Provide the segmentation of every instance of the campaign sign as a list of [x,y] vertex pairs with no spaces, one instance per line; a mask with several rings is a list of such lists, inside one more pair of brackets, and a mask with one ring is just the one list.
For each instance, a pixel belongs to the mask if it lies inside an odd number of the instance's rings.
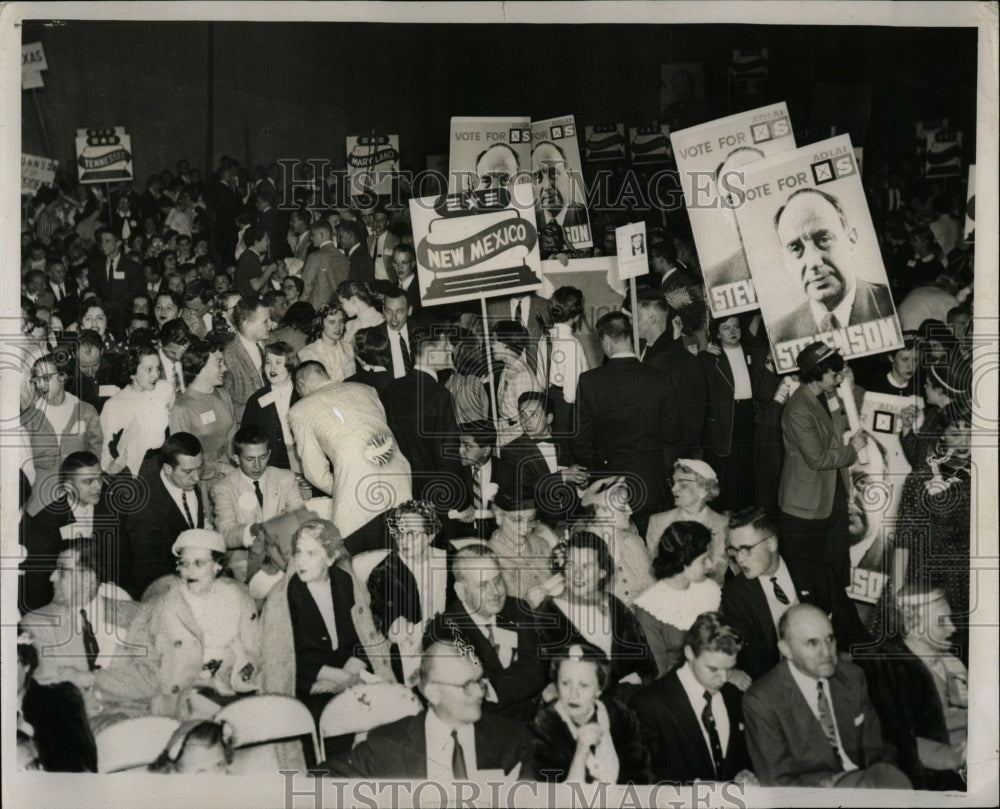
[[669,163],[672,158],[669,136],[671,128],[666,124],[654,124],[649,126],[635,127],[630,127],[630,156],[633,166]]
[[962,132],[943,127],[926,133],[925,166],[925,177],[932,178],[954,176],[960,176],[961,170],[962,138]]
[[391,193],[392,174],[399,171],[399,135],[362,135],[347,137],[346,142],[347,157],[346,162],[351,195],[361,195],[368,191],[381,195]]
[[542,283],[532,188],[530,184],[521,183],[480,191],[469,190],[460,193],[411,199],[410,206],[417,263],[417,274],[422,303],[426,306],[505,295],[522,294],[538,289]]
[[967,187],[966,217],[964,231],[964,241],[968,243],[974,242],[975,224],[975,164],[970,164]]
[[795,370],[798,353],[811,342],[821,341],[837,349],[847,359],[894,350],[904,343],[849,135],[843,135],[751,163],[743,168],[745,184],[737,196],[735,212],[778,373]]
[[133,180],[133,159],[130,138],[122,127],[97,129],[78,129],[76,137],[76,152],[80,183],[86,184]]
[[40,72],[48,68],[43,46],[41,42],[22,44],[22,72]]
[[733,50],[732,62],[729,68],[729,77],[734,80],[753,80],[767,77],[769,73],[769,51],[766,47],[758,49],[739,49]]
[[734,211],[735,203],[748,187],[743,179],[743,167],[757,160],[794,149],[795,143],[786,105],[782,102],[712,121],[670,134],[693,235],[705,281],[710,309],[714,317],[722,317],[758,308],[757,297],[751,277]]
[[[866,392],[859,416],[859,427],[867,437],[866,447],[849,471],[852,486],[848,496],[848,526],[850,539],[851,581],[848,594],[852,599],[869,604],[877,604],[887,577],[886,560],[893,556],[886,551],[896,543],[894,526],[899,508],[904,481],[911,469],[900,444],[903,408],[914,405],[917,398]],[[903,541],[902,546],[913,544]]]
[[584,159],[590,162],[595,162],[624,159],[626,152],[625,127],[624,123],[612,124],[585,126]]
[[42,186],[51,186],[55,178],[55,173],[59,162],[48,158],[21,153],[21,195],[34,195]]
[[649,269],[647,235],[645,222],[641,221],[616,228],[616,237],[619,279],[624,280],[648,274]]
[[451,117],[449,193],[457,193],[470,190],[481,191],[508,186],[511,182],[526,183],[530,181],[531,149],[531,120],[526,116],[505,117]]
[[531,123],[532,141],[531,166],[541,257],[545,259],[566,249],[581,250],[593,246],[588,210],[585,205],[586,195],[574,116],[570,115]]

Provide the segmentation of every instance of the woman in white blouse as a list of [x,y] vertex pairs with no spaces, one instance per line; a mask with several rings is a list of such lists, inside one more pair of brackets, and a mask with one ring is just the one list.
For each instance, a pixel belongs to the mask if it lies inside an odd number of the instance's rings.
[[319,335],[299,352],[300,361],[316,360],[324,365],[331,380],[339,382],[354,374],[356,370],[353,347],[344,341],[346,326],[346,312],[340,303],[334,302],[323,307],[318,311]]
[[576,335],[583,321],[584,299],[580,289],[564,285],[554,292],[549,305],[552,325],[547,334],[540,339],[537,352],[540,384],[547,391],[554,409],[551,431],[556,440],[567,440],[574,430],[576,393],[579,376],[590,368],[583,346]]
[[169,414],[174,398],[174,390],[169,382],[160,378],[160,358],[156,347],[151,343],[130,348],[126,357],[124,372],[129,382],[122,390],[107,401],[101,413],[100,420],[104,442],[102,447],[101,466],[104,471],[113,475],[127,470],[132,477],[137,476],[146,453],[162,446],[169,424]]
[[351,318],[347,324],[343,341],[348,344],[353,351],[355,335],[359,329],[377,326],[386,321],[383,315],[376,306],[377,298],[375,291],[366,284],[349,280],[339,284],[336,291],[347,317]]

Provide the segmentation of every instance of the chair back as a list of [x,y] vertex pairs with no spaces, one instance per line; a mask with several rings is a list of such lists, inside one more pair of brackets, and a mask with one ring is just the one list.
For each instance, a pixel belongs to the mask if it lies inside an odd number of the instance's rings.
[[173,733],[180,724],[176,719],[162,716],[148,716],[123,720],[100,731],[95,739],[97,749],[99,773],[111,773],[138,768],[144,768],[153,762],[166,747]]
[[273,694],[249,696],[235,701],[221,708],[215,716],[215,721],[227,721],[234,729],[234,749],[254,746],[259,744],[280,742],[295,738],[308,737],[310,748],[306,749],[303,743],[303,752],[308,766],[317,762],[320,751],[313,716],[305,705],[293,697]]
[[420,713],[422,706],[418,698],[411,690],[399,683],[384,683],[359,684],[334,697],[326,706],[321,716],[319,726],[320,738],[325,739],[350,733],[361,734],[355,740],[355,745],[362,741],[368,731],[402,718]]

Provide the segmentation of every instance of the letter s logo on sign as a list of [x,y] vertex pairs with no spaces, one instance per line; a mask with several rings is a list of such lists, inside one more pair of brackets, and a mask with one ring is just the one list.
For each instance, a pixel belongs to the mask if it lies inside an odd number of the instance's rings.
[[845,155],[835,160],[835,172],[837,177],[840,178],[855,173],[854,161],[850,155]]
[[790,128],[788,118],[782,117],[771,122],[771,131],[772,137],[777,138],[787,136],[790,132]]

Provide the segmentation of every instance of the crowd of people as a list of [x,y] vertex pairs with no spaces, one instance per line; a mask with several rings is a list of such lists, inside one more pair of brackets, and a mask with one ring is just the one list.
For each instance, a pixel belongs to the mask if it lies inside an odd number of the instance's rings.
[[[249,171],[226,157],[205,180],[186,161],[149,179],[143,192],[78,185],[62,177],[27,203],[22,227],[20,541],[18,676],[18,752],[24,766],[60,771],[97,771],[94,734],[134,716],[171,716],[182,723],[150,770],[173,773],[227,770],[240,740],[215,713],[247,695],[283,694],[301,701],[318,721],[333,697],[374,682],[396,683],[418,695],[423,710],[324,749],[319,770],[336,776],[459,780],[490,770],[529,779],[614,783],[734,781],[749,785],[950,789],[964,788],[969,601],[972,263],[952,205],[921,180],[885,173],[871,200],[906,341],[901,350],[850,363],[823,342],[802,349],[794,376],[775,373],[765,327],[757,313],[711,320],[691,235],[676,212],[659,213],[647,232],[651,267],[633,303],[592,319],[580,288],[490,300],[485,324],[477,304],[422,307],[406,208],[322,209],[305,181],[290,189],[276,166]],[[849,429],[842,383],[846,378],[858,403],[866,391],[907,396],[900,439],[909,464],[893,538],[877,546],[886,572],[895,548],[909,554],[905,574],[888,580],[874,620],[864,622],[847,594],[866,490],[850,473],[860,453],[878,451],[867,432]],[[596,250],[614,253],[613,224],[595,214]],[[553,251],[562,261],[586,253]]]

